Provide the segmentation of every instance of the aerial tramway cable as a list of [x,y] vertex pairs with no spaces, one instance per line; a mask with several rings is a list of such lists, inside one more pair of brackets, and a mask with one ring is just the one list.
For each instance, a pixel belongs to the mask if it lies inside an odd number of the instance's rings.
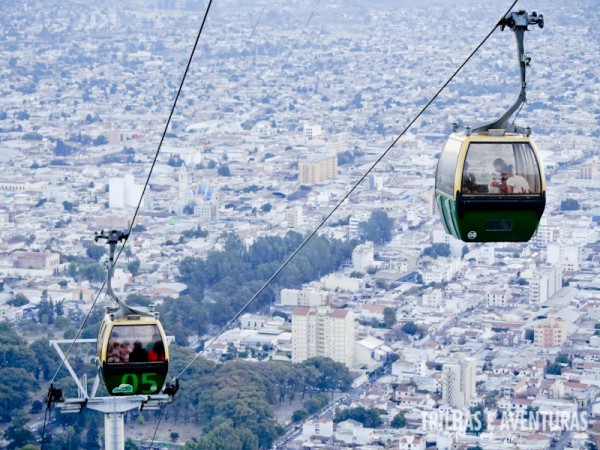
[[201,352],[174,378],[177,379],[192,366],[194,362],[202,356],[208,347],[230,327],[232,323],[238,319],[248,307],[268,286],[273,280],[311,239],[324,225],[327,221],[340,207],[358,187],[388,153],[397,143],[417,120],[437,98],[441,93],[491,36],[497,27],[501,19],[505,17],[520,0],[514,0],[508,9],[496,23],[492,29],[468,56],[464,61],[437,91],[426,104],[414,117],[399,135],[395,139],[392,143],[380,156],[365,173],[342,198],[318,225],[299,246],[282,264],[274,273],[260,288],[243,306],[240,310],[209,342]]
[[[152,163],[141,194],[124,241],[115,258],[113,264],[113,268],[116,263],[126,244],[131,232],[140,209],[143,198],[146,191],[159,155],[181,93],[205,24],[213,1],[209,0],[208,4],[205,11],[201,25],[195,39],[194,44],[189,57],[167,120]],[[100,295],[106,285],[107,280],[105,279],[89,310],[76,334],[72,342],[54,375],[50,383],[50,387],[47,399],[47,405],[46,412],[49,408],[52,401],[52,397],[56,395],[56,390],[53,389],[53,384],[57,376],[65,361],[68,357],[81,333],[82,330],[99,298]],[[41,446],[43,450],[46,422],[46,415],[45,413]]]
[[[497,28],[499,21],[507,15],[518,2],[518,0],[514,0],[507,11],[484,38],[433,96],[415,116],[404,129],[365,173],[342,198],[319,224],[250,299],[240,310],[218,333],[205,347],[174,379],[176,381],[203,355],[207,348],[214,343],[249,306],[269,285],[273,280],[314,236],[324,225],[327,221],[340,207],[358,187],[428,108],[462,69],[479,50]],[[203,29],[209,11],[213,0],[209,0],[201,26],[197,36],[178,90],[147,178],[127,234],[127,238],[121,247],[115,259],[114,265],[122,252],[137,217],[142,201],[159,154],[181,92]],[[73,346],[98,299],[100,294],[106,283],[106,279],[88,313],[74,340],[66,354],[53,378],[51,384],[55,380],[58,373]],[[320,1],[318,0],[307,22],[306,26],[312,17]],[[160,424],[159,417],[153,440]],[[276,85],[278,78],[271,87]],[[290,52],[286,61],[290,59]],[[43,447],[43,435],[42,437],[42,449]]]
[[[488,40],[502,21],[510,12],[520,0],[514,0],[506,11],[495,23],[493,27],[474,49],[414,117],[404,129],[343,197],[308,236],[304,240],[298,247],[281,265],[273,274],[228,322],[221,329],[205,346],[203,350],[196,355],[187,366],[185,366],[173,380],[177,382],[178,380],[205,352],[244,312],[255,299],[260,295],[288,264],[308,243],[324,225],[327,221],[340,207],[384,158],[419,118],[437,98],[441,93]],[[164,410],[163,407],[159,417],[152,440],[153,443],[160,425]]]

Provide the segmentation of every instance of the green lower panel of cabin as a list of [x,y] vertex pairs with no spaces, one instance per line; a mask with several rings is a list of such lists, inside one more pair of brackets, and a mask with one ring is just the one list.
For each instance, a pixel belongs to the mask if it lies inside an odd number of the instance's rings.
[[479,202],[472,202],[468,205],[459,207],[454,199],[446,195],[436,192],[436,201],[445,230],[451,235],[466,242],[525,242],[529,241],[537,229],[541,215],[537,210],[524,208],[520,205],[514,206],[508,203],[483,201]]
[[117,396],[140,395],[152,395],[159,394],[165,384],[168,368],[167,363],[157,364],[148,364],[141,367],[136,364],[117,364],[105,364],[101,371],[102,378],[109,395]]

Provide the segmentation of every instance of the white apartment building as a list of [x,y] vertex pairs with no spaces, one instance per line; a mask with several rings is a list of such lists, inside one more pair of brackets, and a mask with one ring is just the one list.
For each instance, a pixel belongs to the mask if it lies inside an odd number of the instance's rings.
[[428,289],[423,292],[422,299],[422,303],[424,307],[433,308],[438,309],[442,307],[444,303],[443,300],[443,294],[442,290],[438,289]]
[[302,306],[313,307],[322,306],[327,304],[327,291],[310,288],[303,288],[302,290],[292,289],[282,289],[280,293],[281,299],[281,304],[284,306]]
[[317,137],[318,136],[322,135],[322,129],[320,125],[314,124],[309,124],[305,123],[303,127],[304,136],[306,140],[311,140]]
[[598,164],[595,158],[587,164],[582,165],[579,169],[579,179],[590,180],[595,179],[598,175]]
[[545,267],[535,274],[533,278],[528,280],[529,284],[529,304],[533,306],[538,306],[544,303],[556,293],[562,286],[562,270],[558,267]]
[[541,223],[532,239],[535,244],[543,247],[549,244],[556,243],[561,235],[561,230],[560,226],[556,225],[548,225]]
[[384,186],[383,177],[379,175],[371,175],[369,178],[369,190],[372,191],[380,191],[382,190]]
[[444,404],[456,408],[465,408],[469,406],[470,402],[476,395],[476,369],[475,360],[472,358],[461,356],[456,362],[444,364],[442,372],[442,400]]
[[423,282],[426,284],[433,283],[439,283],[453,279],[456,274],[460,269],[461,265],[461,260],[457,258],[453,258],[440,258],[432,263],[427,269],[420,272],[423,278]]
[[494,306],[505,307],[508,305],[508,301],[511,297],[512,293],[509,289],[500,289],[496,288],[489,291],[486,295],[486,304],[489,306]]
[[219,203],[210,201],[212,202],[204,202],[196,204],[194,208],[194,213],[198,219],[198,224],[205,224],[212,223],[216,222],[219,218]]
[[578,245],[571,245],[560,243],[553,243],[547,245],[547,263],[550,265],[557,265],[566,271],[578,271],[580,266],[581,247]]
[[354,352],[355,332],[354,313],[350,310],[332,309],[326,305],[314,308],[304,307],[296,307],[292,315],[292,362],[296,364],[312,357],[329,357],[335,361],[345,364],[350,369],[354,363]]
[[[113,178],[109,179],[109,204],[110,208],[115,208],[136,207],[141,197],[143,190],[143,185],[137,185],[135,184],[133,175],[128,174],[122,177]],[[141,206],[144,206],[143,200]]]
[[304,220],[302,206],[293,206],[285,210],[286,223],[288,228],[295,228],[302,224]]
[[354,269],[358,271],[365,271],[374,264],[374,245],[372,241],[368,241],[363,244],[357,245],[352,253],[352,264]]
[[349,218],[348,233],[350,238],[355,238],[359,237],[360,231],[360,223],[368,220],[369,219],[368,215],[361,215],[357,216],[352,216]]
[[18,251],[13,254],[13,267],[19,268],[45,270],[49,269],[57,272],[60,265],[60,253],[31,252],[25,251]]

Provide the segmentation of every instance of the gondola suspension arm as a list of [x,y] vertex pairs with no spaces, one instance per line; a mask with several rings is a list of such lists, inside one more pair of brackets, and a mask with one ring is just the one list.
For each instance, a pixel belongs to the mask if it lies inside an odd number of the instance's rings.
[[474,128],[472,132],[484,132],[493,129],[504,129],[508,132],[515,132],[524,134],[528,136],[531,132],[529,128],[525,128],[509,123],[511,117],[526,101],[526,69],[532,58],[524,51],[524,32],[528,30],[529,25],[537,25],[542,29],[544,25],[543,15],[535,12],[528,14],[523,10],[516,12],[511,12],[499,21],[498,25],[502,31],[505,27],[509,27],[515,34],[517,45],[517,51],[520,70],[521,88],[516,101],[499,119],[494,122]]

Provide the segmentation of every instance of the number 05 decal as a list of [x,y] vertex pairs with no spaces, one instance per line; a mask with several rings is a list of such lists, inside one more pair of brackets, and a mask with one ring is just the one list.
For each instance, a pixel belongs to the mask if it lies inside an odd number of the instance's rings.
[[156,379],[157,373],[152,372],[148,373],[142,373],[142,394],[150,394],[155,393],[159,390],[158,382]]
[[[156,394],[159,388],[157,379],[158,375],[156,372],[141,373],[141,394]],[[139,378],[138,374],[131,373],[127,373],[122,375],[120,387],[128,387],[127,393],[136,394],[138,393],[139,383]]]

